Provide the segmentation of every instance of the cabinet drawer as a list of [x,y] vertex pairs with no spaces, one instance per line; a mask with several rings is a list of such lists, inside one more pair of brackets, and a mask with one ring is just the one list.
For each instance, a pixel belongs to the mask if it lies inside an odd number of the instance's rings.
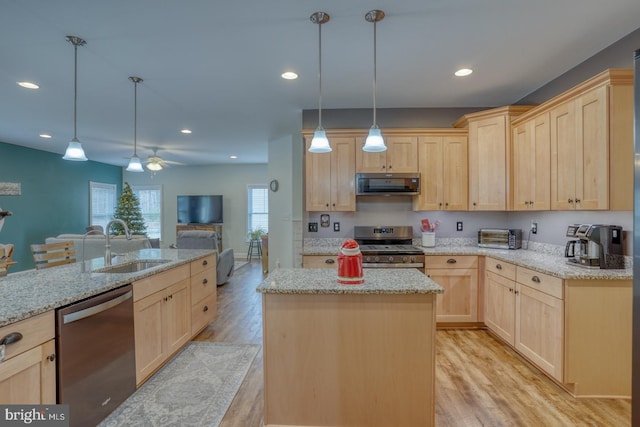
[[316,255],[311,256],[303,256],[303,268],[337,268],[337,256],[329,255],[324,256]]
[[204,328],[208,323],[212,321],[216,314],[217,307],[216,306],[217,303],[216,294],[214,293],[192,306],[191,313],[191,332],[192,336],[196,334]]
[[489,271],[504,277],[511,280],[516,280],[516,266],[512,264],[502,261],[487,257],[485,261],[485,271]]
[[202,272],[208,269],[215,269],[216,265],[216,260],[217,254],[212,254],[205,257],[191,262],[190,264],[191,272],[191,276]]
[[191,276],[191,304],[194,304],[216,291],[216,283],[215,270],[210,269]]
[[477,256],[440,256],[442,255],[434,256],[425,256],[425,269],[440,268],[478,268],[478,260]]
[[171,269],[148,277],[134,282],[133,285],[133,290],[134,302],[144,298],[152,294],[162,290],[190,276],[190,272],[189,265],[182,265]]
[[563,280],[546,274],[537,272],[523,267],[517,267],[516,274],[517,279],[515,280],[519,283],[560,299],[563,299]]
[[12,333],[19,333],[23,336],[20,340],[6,346],[5,354],[5,358],[8,359],[26,351],[54,338],[55,334],[55,326],[54,311],[50,311],[0,328],[0,339]]

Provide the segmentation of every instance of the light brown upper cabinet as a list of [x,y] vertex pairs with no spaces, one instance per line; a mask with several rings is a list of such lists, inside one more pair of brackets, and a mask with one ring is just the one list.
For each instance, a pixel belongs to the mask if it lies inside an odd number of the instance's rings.
[[385,133],[383,129],[383,135],[387,149],[386,151],[377,153],[365,152],[361,150],[364,144],[365,138],[362,139],[356,152],[356,172],[361,173],[413,173],[418,172],[418,166],[417,151],[418,137],[413,135],[396,135]]
[[468,207],[468,143],[466,130],[451,130],[444,133],[436,132],[432,135],[419,136],[418,141],[418,161],[421,178],[421,194],[414,199],[414,210],[459,210],[466,211]]
[[313,135],[305,135],[306,146],[305,157],[305,165],[306,211],[356,211],[355,192],[355,164],[356,138],[348,136],[333,136],[327,132],[332,149],[331,153],[313,153],[307,152]]
[[550,210],[550,140],[549,113],[545,112],[521,123],[519,119],[514,120],[513,131],[513,169],[513,210]]
[[508,106],[465,115],[454,124],[455,127],[467,127],[469,138],[469,211],[503,211],[511,208],[510,186],[511,160],[511,123],[512,119],[532,108],[531,106]]

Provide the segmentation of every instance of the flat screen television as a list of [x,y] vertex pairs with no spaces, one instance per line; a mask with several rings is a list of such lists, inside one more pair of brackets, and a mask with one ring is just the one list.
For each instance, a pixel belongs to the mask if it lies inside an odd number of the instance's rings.
[[178,224],[214,224],[223,223],[223,195],[177,195]]

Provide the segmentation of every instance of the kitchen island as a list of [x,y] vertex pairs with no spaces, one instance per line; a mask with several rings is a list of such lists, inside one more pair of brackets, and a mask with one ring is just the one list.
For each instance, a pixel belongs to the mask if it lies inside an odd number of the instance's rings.
[[365,269],[365,283],[360,285],[344,285],[337,282],[334,269],[276,269],[256,290],[262,294],[263,304],[264,374],[264,426],[302,426],[434,426],[435,341],[435,297],[444,289],[416,269]]

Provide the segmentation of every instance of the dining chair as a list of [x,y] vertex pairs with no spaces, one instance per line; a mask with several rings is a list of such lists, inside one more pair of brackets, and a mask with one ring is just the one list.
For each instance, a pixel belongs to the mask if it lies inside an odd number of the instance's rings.
[[64,242],[45,244],[34,244],[30,245],[31,250],[35,263],[36,269],[42,269],[76,262],[76,255],[73,241],[64,241]]

